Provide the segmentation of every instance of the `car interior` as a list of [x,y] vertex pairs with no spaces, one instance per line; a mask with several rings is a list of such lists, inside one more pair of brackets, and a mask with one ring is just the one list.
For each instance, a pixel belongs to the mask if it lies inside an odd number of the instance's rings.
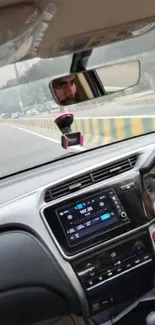
[[[155,172],[155,134],[153,133],[129,139],[81,152],[75,155],[66,157],[1,178],[0,183],[0,322],[5,325],[54,325],[108,325],[112,324],[121,325],[155,325]],[[132,1],[120,0],[78,0],[44,0],[40,1],[0,0],[0,65],[4,66],[16,62],[37,57],[44,59],[53,58],[66,55],[86,53],[94,48],[134,37],[134,31],[138,29],[140,35],[142,27],[155,21],[155,1],[149,0],[143,3],[139,0]],[[79,74],[78,81],[83,93],[82,98],[94,96],[90,89],[84,87],[85,82],[83,74]],[[93,212],[93,222],[88,216]],[[82,72],[72,67],[71,71]],[[102,212],[106,205],[107,213]],[[98,216],[102,222],[98,223]]]

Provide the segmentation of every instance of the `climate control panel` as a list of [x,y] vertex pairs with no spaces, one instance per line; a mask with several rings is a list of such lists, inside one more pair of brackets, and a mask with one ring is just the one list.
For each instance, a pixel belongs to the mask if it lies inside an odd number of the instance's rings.
[[141,236],[129,240],[123,241],[119,245],[111,246],[110,248],[101,250],[73,263],[73,266],[83,286],[87,292],[92,290],[101,285],[130,271],[135,269],[140,266],[148,263],[152,261],[152,245],[149,237],[145,235]]
[[110,308],[117,304],[123,303],[129,299],[133,299],[142,295],[152,288],[154,281],[154,252],[149,232],[147,230],[122,240],[119,242],[96,251],[71,263],[83,287],[88,300],[88,303],[90,307],[90,312],[92,315],[108,308]]

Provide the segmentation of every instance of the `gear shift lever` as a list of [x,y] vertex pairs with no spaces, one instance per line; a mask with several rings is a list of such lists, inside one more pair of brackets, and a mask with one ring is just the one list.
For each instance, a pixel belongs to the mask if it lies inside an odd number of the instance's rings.
[[149,313],[147,317],[146,318],[146,325],[155,325],[155,311],[154,311],[150,313]]

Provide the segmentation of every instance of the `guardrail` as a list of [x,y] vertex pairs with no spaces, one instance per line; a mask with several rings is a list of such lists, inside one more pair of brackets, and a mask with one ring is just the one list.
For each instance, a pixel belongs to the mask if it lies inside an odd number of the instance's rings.
[[155,104],[155,95],[149,95],[151,96],[139,98],[135,99],[125,100],[121,102],[121,106],[122,104],[125,105],[137,105],[135,104],[142,105],[151,105]]
[[153,90],[150,90],[148,91],[135,93],[123,96],[120,97],[115,99],[115,101],[123,101],[128,100],[139,99],[147,96],[147,97],[154,94]]
[[[155,131],[155,116],[133,116],[129,117],[111,117],[93,118],[89,117],[83,118],[76,118],[73,124],[72,128],[73,132],[76,131],[80,131],[84,133],[85,143],[91,145],[101,145],[121,140],[127,138],[133,137],[141,134],[150,132]],[[55,136],[60,138],[60,132],[54,122],[53,118],[46,118],[34,119],[36,118],[28,119],[24,118],[15,120],[8,119],[0,120],[0,123],[7,124],[18,127],[28,130],[32,130],[39,133],[48,133],[48,136]]]
[[119,102],[120,102],[121,105],[129,105],[144,104],[148,105],[148,104],[150,105],[155,104],[155,93],[152,91],[148,91],[150,92],[141,93],[130,96],[125,96],[124,98],[120,98]]

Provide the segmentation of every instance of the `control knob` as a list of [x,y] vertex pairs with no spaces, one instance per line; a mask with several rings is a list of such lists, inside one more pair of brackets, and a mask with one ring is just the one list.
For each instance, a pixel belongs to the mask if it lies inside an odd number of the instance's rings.
[[149,325],[155,325],[155,312],[154,311],[149,314],[148,315],[146,318],[146,324]]
[[125,211],[122,211],[121,214],[121,219],[123,219],[123,220],[127,218],[127,215]]

